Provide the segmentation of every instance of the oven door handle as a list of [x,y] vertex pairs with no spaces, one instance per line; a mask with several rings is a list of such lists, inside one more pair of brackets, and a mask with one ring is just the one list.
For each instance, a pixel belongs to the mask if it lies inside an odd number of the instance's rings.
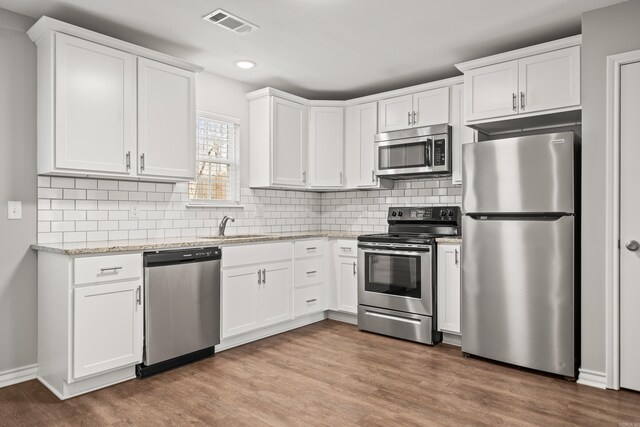
[[424,256],[432,251],[428,248],[426,248],[422,251],[404,250],[392,250],[372,249],[366,248],[368,249],[360,249],[364,253],[371,253],[379,255],[401,255],[420,256]]

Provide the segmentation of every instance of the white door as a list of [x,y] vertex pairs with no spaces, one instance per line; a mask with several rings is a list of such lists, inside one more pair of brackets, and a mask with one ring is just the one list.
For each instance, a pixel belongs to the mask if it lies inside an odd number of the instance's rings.
[[339,278],[337,298],[338,310],[353,313],[357,313],[357,267],[356,258],[352,258],[338,257],[339,267]]
[[223,270],[222,277],[221,291],[222,339],[253,330],[260,326],[260,295],[262,283],[261,279],[262,277],[261,267],[257,266],[226,270]]
[[306,106],[282,99],[273,96],[272,101],[272,146],[271,150],[272,172],[272,184],[296,187],[305,187],[307,182],[308,111]]
[[519,99],[520,113],[526,113],[561,108],[576,106],[580,105],[580,45],[569,48],[524,58],[519,61]]
[[413,95],[413,105],[415,116],[413,120],[414,127],[429,126],[440,124],[449,124],[449,87],[441,88],[420,92]]
[[79,287],[74,288],[73,329],[73,377],[77,379],[82,377],[141,362],[143,345],[143,306],[142,283],[138,280],[117,283]]
[[292,306],[292,291],[293,293],[291,263],[287,263],[271,264],[265,266],[263,272],[263,281],[260,299],[260,315],[262,322],[261,326],[266,326],[288,320],[293,317]]
[[360,187],[377,187],[379,181],[375,174],[374,153],[374,141],[377,130],[377,102],[370,102],[370,103],[352,106],[347,108],[346,113],[345,136],[345,170],[346,184],[349,188]]
[[437,269],[437,311],[438,309],[437,322],[438,330],[458,334],[460,333],[460,291],[461,277],[460,262],[461,260],[460,245],[454,245],[438,244]]
[[455,185],[462,185],[462,145],[475,142],[477,138],[475,130],[465,125],[464,108],[464,85],[460,84],[451,87],[451,118],[450,122],[452,129],[452,183]]
[[183,180],[193,180],[195,176],[196,145],[195,90],[195,74],[189,71],[143,58],[138,58],[138,173],[141,175]]
[[518,61],[512,61],[470,70],[464,73],[465,88],[467,88],[465,95],[465,119],[469,121],[514,115],[518,113]]
[[342,187],[344,183],[344,164],[343,160],[344,140],[344,107],[310,107],[309,112],[309,143],[310,187]]
[[59,33],[55,37],[56,48],[55,65],[55,168],[124,175],[130,174],[130,156],[134,155],[136,136],[135,57],[124,52]]
[[378,132],[386,132],[395,130],[404,129],[412,127],[413,119],[413,95],[406,95],[382,100],[378,102]]
[[640,242],[640,220],[637,214],[640,210],[640,193],[638,189],[639,180],[637,172],[640,153],[640,62],[621,66],[620,136],[621,140],[621,178],[620,235],[621,239],[620,268],[620,386],[640,391],[640,309],[640,257],[640,248],[636,242]]

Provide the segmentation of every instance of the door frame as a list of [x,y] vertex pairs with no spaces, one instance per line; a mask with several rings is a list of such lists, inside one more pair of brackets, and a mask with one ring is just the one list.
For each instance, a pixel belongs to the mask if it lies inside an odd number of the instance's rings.
[[605,324],[606,356],[605,360],[606,388],[620,390],[620,239],[620,152],[621,148],[620,133],[620,107],[621,69],[624,65],[640,61],[640,49],[620,54],[607,56],[606,140],[606,186],[605,221]]

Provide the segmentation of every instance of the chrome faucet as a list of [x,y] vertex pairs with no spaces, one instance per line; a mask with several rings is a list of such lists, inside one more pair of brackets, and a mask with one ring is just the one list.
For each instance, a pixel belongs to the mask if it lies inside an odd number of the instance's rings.
[[231,220],[231,222],[235,222],[235,218],[225,215],[222,219],[219,225],[219,236],[224,236],[225,234],[225,229],[228,221]]

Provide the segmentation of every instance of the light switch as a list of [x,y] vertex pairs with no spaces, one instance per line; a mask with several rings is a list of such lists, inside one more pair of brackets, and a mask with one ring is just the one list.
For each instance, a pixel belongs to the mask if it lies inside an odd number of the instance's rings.
[[17,220],[22,219],[22,202],[20,201],[8,201],[8,219],[13,219]]

